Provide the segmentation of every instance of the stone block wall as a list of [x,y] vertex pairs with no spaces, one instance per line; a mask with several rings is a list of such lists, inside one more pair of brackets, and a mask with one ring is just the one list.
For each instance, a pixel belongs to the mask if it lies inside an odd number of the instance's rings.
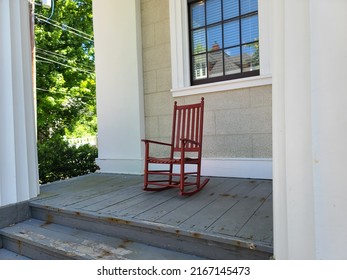
[[[262,86],[249,88],[204,94],[205,100],[205,117],[204,138],[203,157],[210,158],[272,158],[272,86]],[[172,98],[171,87],[171,70],[169,4],[169,0],[141,0],[144,83],[145,105],[146,137],[155,140],[170,141],[173,103],[176,99],[179,104],[195,103],[200,101],[201,95],[194,95],[177,98]],[[156,153],[161,154],[163,150],[157,150]]]

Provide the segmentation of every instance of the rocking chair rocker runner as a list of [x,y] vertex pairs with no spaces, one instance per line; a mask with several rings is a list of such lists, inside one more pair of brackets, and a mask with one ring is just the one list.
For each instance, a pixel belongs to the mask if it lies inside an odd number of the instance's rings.
[[[208,183],[209,179],[206,179],[201,183],[201,160],[202,148],[203,128],[204,106],[204,98],[201,98],[201,103],[178,106],[176,101],[174,105],[171,143],[166,143],[144,139],[142,140],[145,144],[144,190],[148,191],[158,191],[174,187],[179,188],[181,195],[190,195],[199,191]],[[150,156],[150,145],[161,145],[168,146],[170,151],[168,157],[164,158]],[[159,170],[156,168],[149,169],[149,164],[158,165],[160,164],[165,166],[163,170]],[[191,165],[195,166],[192,170],[186,171],[186,165]],[[174,165],[179,166],[179,171],[174,171]],[[155,187],[147,187],[152,184]]]

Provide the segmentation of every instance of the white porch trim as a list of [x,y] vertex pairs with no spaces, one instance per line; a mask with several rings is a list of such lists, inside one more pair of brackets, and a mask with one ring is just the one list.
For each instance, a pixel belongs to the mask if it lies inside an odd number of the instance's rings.
[[264,158],[204,158],[202,161],[202,174],[205,176],[230,177],[262,179],[272,179],[272,159]]
[[345,217],[347,210],[346,198],[347,192],[345,180],[347,151],[346,145],[347,133],[346,127],[347,121],[346,105],[347,99],[345,82],[347,74],[346,63],[347,59],[345,47],[347,43],[347,34],[344,29],[347,24],[347,1],[304,0],[296,1],[272,0],[274,18],[273,77],[273,149],[274,171],[273,187],[274,211],[274,255],[276,259],[347,259],[347,252],[342,244],[346,244],[347,236],[347,221]]
[[[251,178],[258,179],[272,179],[272,159],[266,158],[202,158],[202,168],[201,172],[202,176],[221,177]],[[163,165],[159,165],[153,164],[150,168],[157,169],[163,169]],[[194,171],[195,166],[191,165],[186,165],[186,169],[187,171],[191,170]],[[174,171],[177,172],[179,171],[179,165],[174,166]]]
[[142,175],[144,167],[144,163],[143,159],[134,159],[124,158],[110,159],[106,159],[96,158],[96,163],[99,167],[100,168],[100,172],[105,173],[129,174]]
[[[272,179],[272,159],[268,158],[202,158],[202,176],[221,177],[252,178],[255,179]],[[102,173],[136,174],[143,174],[144,164],[144,159],[102,159],[98,158],[96,161]],[[157,169],[161,169],[166,168],[166,166],[153,164],[150,168]],[[180,166],[174,166],[174,171],[178,172]],[[187,165],[187,170],[195,167]]]
[[14,203],[24,201],[37,196],[39,192],[38,165],[37,155],[33,87],[32,78],[32,63],[31,54],[29,4],[27,0],[0,0],[0,65],[0,129],[1,133],[0,144],[0,206],[8,205]]
[[97,111],[98,117],[98,158],[97,163],[103,172],[121,173],[125,171],[139,174],[143,168],[137,169],[138,164],[131,164],[132,159],[142,158],[144,147],[140,140],[145,134],[144,113],[143,78],[142,63],[141,20],[140,0],[105,0],[103,1],[93,1],[94,32],[95,36],[96,62]]
[[179,88],[171,90],[173,97],[180,97],[188,95],[203,94],[222,91],[232,90],[255,87],[259,86],[272,85],[272,75],[264,75],[263,76],[251,77],[240,79],[220,82],[205,84],[193,86]]

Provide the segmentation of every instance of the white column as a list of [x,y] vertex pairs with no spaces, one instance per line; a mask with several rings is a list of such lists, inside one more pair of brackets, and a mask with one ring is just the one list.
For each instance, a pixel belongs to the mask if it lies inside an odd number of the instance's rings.
[[273,72],[272,98],[273,106],[273,133],[272,131],[273,139],[273,215],[274,237],[274,256],[278,259],[284,259],[288,258],[288,245],[287,212],[286,185],[286,168],[285,129],[285,121],[284,82],[284,1],[272,0],[273,20],[272,27],[273,25],[273,62],[272,60]]
[[98,143],[99,153],[97,161],[101,172],[122,173],[143,173],[143,168],[142,160],[143,156],[143,145],[140,140],[144,135],[144,112],[142,68],[141,19],[140,0],[105,0],[103,1],[93,1],[93,10],[96,54],[96,74],[98,129]]
[[347,75],[347,53],[346,49],[347,43],[347,0],[311,0],[310,10],[311,30],[311,68],[313,131],[314,173],[316,227],[317,259],[347,259],[347,250],[343,244],[347,244],[347,221],[346,217],[347,209],[347,185],[346,178],[347,162],[347,89],[346,83]]
[[274,193],[274,253],[276,259],[346,259],[347,255],[344,245],[347,241],[347,220],[345,216],[347,209],[347,185],[345,181],[347,150],[347,113],[346,108],[347,100],[345,80],[347,76],[346,64],[347,58],[345,47],[347,43],[347,34],[345,30],[347,23],[347,2],[343,0],[272,0],[274,19],[273,26],[274,34],[273,57],[273,135]]
[[274,13],[276,18],[274,24],[278,25],[275,29],[275,53],[274,62],[276,66],[273,75],[274,90],[273,95],[274,124],[273,128],[274,146],[274,221],[275,257],[281,259],[297,259],[311,259],[315,257],[314,204],[312,153],[311,89],[310,74],[310,43],[309,0],[281,1],[276,0]]
[[27,200],[39,194],[37,152],[36,143],[35,120],[32,81],[32,66],[30,36],[30,28],[29,5],[27,0],[0,0],[0,118],[0,129],[1,133],[0,142],[0,206]]

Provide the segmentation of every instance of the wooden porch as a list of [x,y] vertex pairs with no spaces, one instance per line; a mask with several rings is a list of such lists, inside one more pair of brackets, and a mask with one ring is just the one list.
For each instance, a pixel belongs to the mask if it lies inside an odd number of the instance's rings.
[[144,176],[105,174],[96,173],[67,180],[48,184],[41,187],[41,195],[30,202],[31,216],[42,221],[41,228],[53,223],[108,236],[116,236],[128,242],[140,242],[148,245],[192,255],[202,258],[221,259],[269,259],[272,255],[273,240],[272,227],[272,181],[262,180],[212,177],[206,187],[198,193],[191,196],[180,196],[177,189],[171,189],[159,192],[146,192],[142,190]]

